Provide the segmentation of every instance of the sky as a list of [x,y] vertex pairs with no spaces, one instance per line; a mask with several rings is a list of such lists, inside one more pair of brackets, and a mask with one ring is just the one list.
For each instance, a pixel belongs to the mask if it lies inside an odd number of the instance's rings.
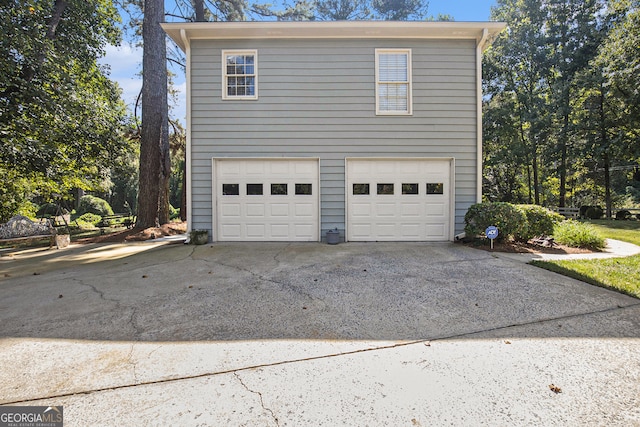
[[[118,83],[122,91],[122,98],[132,111],[142,83],[140,76],[142,57],[142,48],[135,47],[124,41],[120,47],[108,46],[106,50],[106,56],[99,62],[110,67],[110,78]],[[495,6],[496,0],[429,0],[428,14],[435,16],[439,14],[447,14],[453,16],[456,21],[486,21],[490,20],[491,7]],[[185,124],[186,108],[186,99],[185,94],[186,86],[184,74],[178,70],[174,70],[177,74],[174,79],[174,87],[179,93],[177,101],[170,115]]]

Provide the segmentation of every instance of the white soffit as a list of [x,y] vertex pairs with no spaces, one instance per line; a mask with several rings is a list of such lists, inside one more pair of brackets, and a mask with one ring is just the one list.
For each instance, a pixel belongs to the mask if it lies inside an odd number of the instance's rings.
[[[496,35],[506,27],[506,23],[498,22],[444,22],[348,21],[314,22],[207,22],[185,23],[162,23],[162,27],[173,40],[185,51],[185,40],[204,39],[362,39],[469,39],[478,41],[482,40],[486,29],[489,37]],[[181,30],[186,37],[181,37]]]

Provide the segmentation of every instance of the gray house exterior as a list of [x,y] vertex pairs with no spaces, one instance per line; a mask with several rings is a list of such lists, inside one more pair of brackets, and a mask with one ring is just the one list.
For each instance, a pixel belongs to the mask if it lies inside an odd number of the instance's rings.
[[407,22],[290,22],[166,23],[162,27],[187,55],[187,204],[189,229],[208,229],[211,241],[320,241],[328,230],[338,229],[344,241],[449,241],[464,230],[464,215],[469,206],[481,200],[481,55],[490,40],[505,27],[503,23]]

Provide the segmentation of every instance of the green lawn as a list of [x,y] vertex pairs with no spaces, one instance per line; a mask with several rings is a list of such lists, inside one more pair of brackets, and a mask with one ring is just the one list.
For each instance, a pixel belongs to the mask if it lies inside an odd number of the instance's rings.
[[[612,289],[640,298],[640,254],[631,257],[594,260],[541,261],[533,261],[532,264],[591,284]],[[600,220],[591,222],[604,237],[633,243],[640,246],[640,221],[620,221]]]

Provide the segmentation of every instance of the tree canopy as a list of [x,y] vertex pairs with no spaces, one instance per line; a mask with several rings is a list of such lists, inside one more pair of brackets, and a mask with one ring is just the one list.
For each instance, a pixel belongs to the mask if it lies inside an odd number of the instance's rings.
[[99,66],[97,61],[107,43],[117,44],[119,40],[118,14],[110,0],[43,0],[27,2],[16,0],[8,0],[0,5],[0,75],[0,175],[5,180],[28,180],[27,194],[6,183],[1,186],[4,200],[1,215],[3,220],[29,196],[39,195],[46,200],[68,194],[75,188],[91,189],[99,186],[110,163],[122,147],[123,141],[121,133],[125,112],[117,86],[108,79],[106,70]]
[[541,0],[498,0],[491,18],[508,22],[508,28],[485,54],[484,69],[485,112],[484,121],[485,158],[484,191],[486,199],[564,206],[605,203],[610,215],[613,204],[621,205],[640,202],[627,198],[626,188],[631,181],[634,164],[638,164],[638,63],[639,47],[638,0],[567,0],[552,2]]

